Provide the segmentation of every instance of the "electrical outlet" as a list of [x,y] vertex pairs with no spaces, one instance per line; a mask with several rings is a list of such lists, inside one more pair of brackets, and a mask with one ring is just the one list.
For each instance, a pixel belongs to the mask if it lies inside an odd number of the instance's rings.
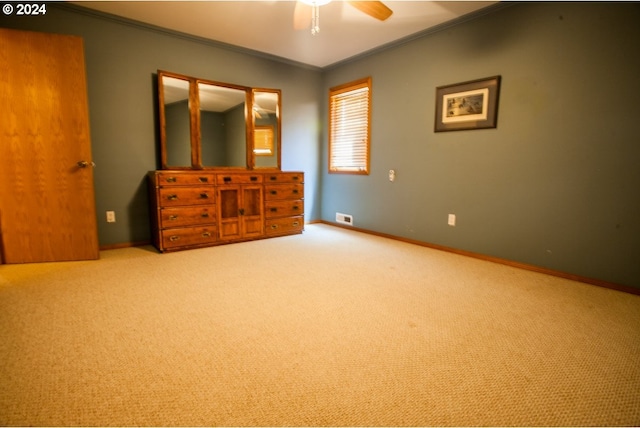
[[106,220],[108,223],[112,223],[116,222],[115,212],[113,211],[106,211]]
[[449,214],[448,217],[448,225],[453,226],[455,226],[456,222],[456,215],[454,214]]

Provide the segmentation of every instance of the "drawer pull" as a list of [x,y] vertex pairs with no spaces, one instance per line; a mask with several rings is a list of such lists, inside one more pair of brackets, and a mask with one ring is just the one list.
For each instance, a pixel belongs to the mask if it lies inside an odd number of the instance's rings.
[[298,189],[294,189],[293,192],[293,194],[298,194],[299,193]]
[[175,235],[172,236],[168,239],[173,242],[177,241],[181,238],[179,236]]
[[201,193],[200,195],[200,199],[208,199],[209,197],[210,196],[206,193]]
[[270,176],[270,180],[273,181],[277,181],[277,176]]
[[296,221],[291,224],[295,227],[299,226],[299,222],[297,221]]
[[211,237],[211,233],[209,232],[203,232],[202,235],[202,237],[208,238]]
[[297,205],[292,207],[294,211],[295,210],[298,210],[299,208]]
[[232,180],[232,178],[230,177],[223,177],[223,181],[226,183],[231,182]]
[[209,177],[199,177],[199,181],[202,183],[207,183],[209,181],[208,178]]
[[201,216],[203,218],[209,218],[209,213],[202,213]]
[[173,183],[177,182],[177,178],[172,176],[170,177],[166,177],[166,182]]
[[277,191],[275,190],[271,190],[270,193],[272,195],[277,195]]
[[250,178],[250,182],[251,181],[253,182],[258,181],[258,177],[256,176],[251,176]]
[[277,212],[277,208],[270,208],[270,211],[273,212]]
[[293,175],[292,180],[296,181],[299,180],[299,176],[294,176]]
[[170,215],[169,218],[169,220],[174,221],[178,219],[178,215]]
[[168,195],[167,198],[169,200],[174,201],[178,199],[178,195],[176,194],[170,194],[172,195]]
[[271,227],[272,230],[274,230],[278,228],[278,225],[276,224],[272,224]]

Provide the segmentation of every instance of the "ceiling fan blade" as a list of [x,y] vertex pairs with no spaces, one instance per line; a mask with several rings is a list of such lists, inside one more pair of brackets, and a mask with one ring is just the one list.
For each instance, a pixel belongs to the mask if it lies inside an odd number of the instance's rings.
[[376,19],[383,21],[390,17],[394,12],[389,8],[381,1],[348,1],[348,3],[362,12]]
[[294,12],[294,30],[300,30],[309,28],[311,24],[312,10],[311,6],[301,1],[296,1]]

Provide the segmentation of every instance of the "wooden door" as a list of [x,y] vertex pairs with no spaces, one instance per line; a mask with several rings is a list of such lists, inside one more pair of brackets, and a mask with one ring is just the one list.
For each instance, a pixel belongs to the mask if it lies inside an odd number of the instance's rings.
[[95,206],[83,43],[80,37],[0,29],[0,172],[0,242],[5,263],[19,263],[97,259],[99,255]]

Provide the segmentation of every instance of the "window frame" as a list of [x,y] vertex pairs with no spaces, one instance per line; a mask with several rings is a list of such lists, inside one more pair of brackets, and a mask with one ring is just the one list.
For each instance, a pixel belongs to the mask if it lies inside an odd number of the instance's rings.
[[[328,172],[331,174],[346,174],[369,175],[370,171],[371,129],[372,84],[371,76],[330,88],[329,94],[328,143]],[[351,142],[351,147],[354,147],[361,152],[364,150],[364,161],[355,166],[334,166],[335,157],[333,150],[336,145],[334,133],[336,126],[334,122],[334,110],[336,107],[334,101],[339,96],[350,93],[359,91],[366,87],[366,102],[367,102],[365,114],[366,124],[364,128],[365,140],[361,143],[355,143]],[[342,145],[346,146],[349,144],[343,142]],[[362,133],[362,129],[358,132]]]

